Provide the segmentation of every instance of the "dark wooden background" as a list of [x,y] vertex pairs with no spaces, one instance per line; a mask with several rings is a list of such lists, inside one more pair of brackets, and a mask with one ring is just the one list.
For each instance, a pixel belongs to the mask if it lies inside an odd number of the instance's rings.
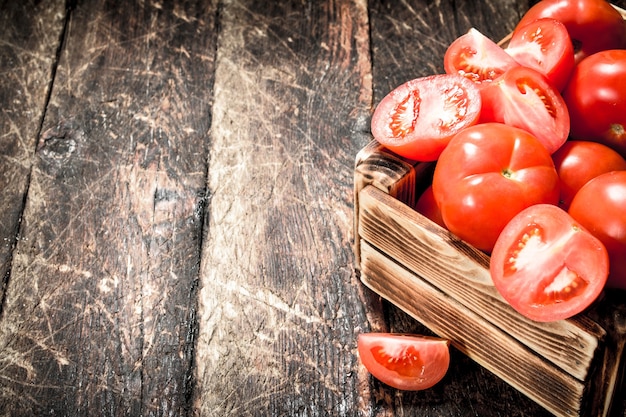
[[544,410],[453,349],[450,373],[434,389],[412,393],[393,390],[371,379],[358,360],[355,341],[357,333],[382,330],[425,333],[426,329],[364,288],[355,273],[352,249],[352,177],[355,154],[369,141],[369,118],[376,103],[393,87],[411,78],[443,71],[442,56],[449,42],[473,26],[497,41],[508,33],[532,2],[511,0],[457,1],[453,0],[222,1],[0,0],[0,373],[0,416],[482,416],[549,416]]

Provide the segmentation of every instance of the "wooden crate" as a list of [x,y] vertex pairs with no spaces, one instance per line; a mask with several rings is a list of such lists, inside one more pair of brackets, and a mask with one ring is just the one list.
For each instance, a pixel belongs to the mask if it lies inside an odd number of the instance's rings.
[[626,329],[626,306],[618,298],[624,294],[606,294],[586,312],[571,319],[548,323],[538,323],[525,318],[510,307],[493,286],[489,272],[489,257],[412,209],[419,194],[430,184],[433,168],[433,163],[415,163],[396,156],[374,141],[359,152],[356,159],[354,183],[355,199],[355,253],[361,281],[381,296],[403,310],[440,336],[450,340],[452,345],[557,416],[609,416],[613,398],[621,385]]

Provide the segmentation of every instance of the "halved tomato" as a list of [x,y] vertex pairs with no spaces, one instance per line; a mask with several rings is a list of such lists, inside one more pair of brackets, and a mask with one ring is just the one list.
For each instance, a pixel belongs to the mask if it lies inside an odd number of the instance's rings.
[[604,245],[565,211],[557,206],[549,204],[538,204],[523,210],[508,223],[497,240],[490,261],[490,272],[495,286],[502,296],[516,311],[532,320],[543,322],[554,321],[569,318],[583,311],[593,303],[601,293],[607,280],[609,268],[609,257]]
[[570,127],[570,118],[565,102],[560,93],[542,74],[528,67],[518,66],[507,71],[496,80],[481,89],[481,94],[483,105],[481,112],[481,122],[499,122],[526,130],[534,135],[546,148],[551,153],[555,152],[568,138]]
[[363,333],[358,336],[357,343],[358,350],[361,361],[368,371],[376,378],[382,382],[394,388],[402,390],[422,390],[430,388],[440,381],[446,374],[450,364],[449,341],[437,337],[385,333]]
[[476,85],[460,75],[439,74],[411,80],[397,87],[381,100],[372,115],[371,126],[372,135],[381,144],[397,154],[413,160],[424,161],[432,161],[437,159],[452,137],[459,131],[476,123],[479,117],[481,108],[481,97]]
[[566,28],[563,23],[555,19],[543,18],[530,22],[524,26],[515,30],[505,51],[522,65],[536,70],[544,75],[559,91],[563,90],[575,65],[574,50],[573,45]]
[[517,27],[521,27],[539,18],[549,17],[561,21],[566,27],[575,47],[575,53],[577,62],[585,57],[600,51],[610,49],[621,49],[626,48],[626,26],[620,13],[607,0],[541,0],[532,6],[519,21]]
[[520,65],[496,43],[476,29],[472,27],[468,32],[462,35],[450,44],[445,53],[444,58],[444,68],[446,73],[451,74],[459,74],[471,80],[481,86],[491,82],[512,67]]

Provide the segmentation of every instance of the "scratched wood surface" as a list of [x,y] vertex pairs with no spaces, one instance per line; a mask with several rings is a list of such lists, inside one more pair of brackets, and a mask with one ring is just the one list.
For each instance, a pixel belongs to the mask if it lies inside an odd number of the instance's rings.
[[205,1],[35,0],[24,2],[0,1],[0,234],[0,416],[58,415],[163,416],[549,416],[544,410],[453,349],[451,370],[442,383],[431,390],[411,394],[393,390],[371,379],[357,360],[356,334],[372,330],[427,332],[423,327],[364,288],[355,273],[352,246],[352,180],[355,154],[370,140],[368,121],[374,106],[391,88],[407,79],[440,71],[446,45],[472,25],[496,39],[506,34],[529,5],[527,1],[372,1],[360,0],[257,2],[250,0]]

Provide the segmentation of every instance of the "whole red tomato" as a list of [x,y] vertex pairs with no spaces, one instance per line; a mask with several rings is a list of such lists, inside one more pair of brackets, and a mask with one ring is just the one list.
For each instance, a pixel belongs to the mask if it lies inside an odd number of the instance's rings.
[[575,68],[563,93],[564,99],[569,111],[571,123],[570,133],[572,138],[583,140],[590,140],[604,143],[619,152],[622,156],[626,157],[626,50],[606,50],[595,54],[581,61]]
[[486,123],[470,127],[457,134],[442,153],[436,165],[432,184],[433,192],[446,227],[457,236],[485,252],[490,252],[498,236],[506,224],[519,212],[530,205],[541,203],[557,204],[559,197],[559,180],[550,154],[537,138],[524,130],[500,123]]
[[626,27],[620,13],[606,0],[541,0],[528,10],[519,22],[516,29],[521,27],[539,18],[553,18],[559,20],[565,25],[576,48],[576,60],[579,61],[585,57],[600,51],[610,49],[621,49],[626,48]]
[[559,176],[560,182],[561,195],[559,205],[567,211],[573,198],[580,188],[590,180],[604,173],[616,170],[626,170],[626,161],[619,153],[607,146],[596,142],[569,140],[552,155]]
[[626,171],[613,171],[599,176],[591,180],[583,186],[575,196],[569,208],[570,215],[604,244],[608,252],[610,261],[610,268],[607,286],[612,287],[626,289]]

